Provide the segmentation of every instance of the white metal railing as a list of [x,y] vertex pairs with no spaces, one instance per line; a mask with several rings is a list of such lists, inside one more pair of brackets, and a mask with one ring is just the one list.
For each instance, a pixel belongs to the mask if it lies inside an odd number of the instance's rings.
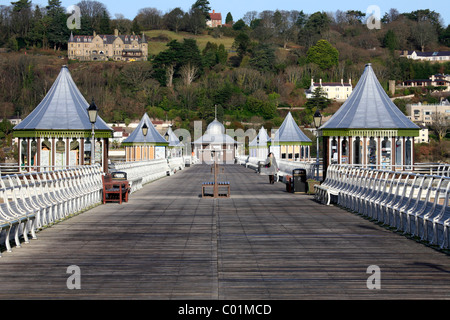
[[130,183],[131,193],[138,191],[146,184],[150,182],[166,176],[174,174],[177,171],[185,169],[185,160],[181,157],[179,158],[164,159],[143,161],[117,163],[113,164],[110,168],[111,171],[121,171],[127,173],[127,179]]
[[[287,176],[292,175],[293,169],[306,169],[306,174],[308,179],[312,179],[316,178],[317,166],[315,161],[297,161],[277,160],[278,170],[278,180],[283,179]],[[264,163],[267,159],[245,156],[237,156],[236,159],[237,163],[253,169],[257,171],[259,167],[260,162]]]
[[450,177],[439,175],[408,171],[395,171],[365,168],[345,165],[332,165],[328,168],[326,180],[319,186],[315,186],[315,196],[317,200],[329,204],[334,198],[337,205],[358,213],[380,222],[406,234],[418,237],[422,240],[445,249],[450,249]]
[[100,203],[102,198],[102,170],[99,165],[93,166],[80,166],[75,168],[50,171],[16,174],[5,176],[0,179],[0,240],[5,244],[7,251],[11,252],[10,236],[14,237],[16,248],[21,246],[21,236],[27,244],[30,237],[36,240],[36,231],[60,221]]

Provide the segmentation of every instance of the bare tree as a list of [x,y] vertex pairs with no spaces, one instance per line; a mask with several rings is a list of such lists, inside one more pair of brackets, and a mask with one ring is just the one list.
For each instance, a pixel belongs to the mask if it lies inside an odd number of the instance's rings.
[[180,69],[180,74],[182,78],[183,82],[186,86],[189,86],[194,80],[197,74],[198,68],[190,63],[186,63],[188,64],[182,66]]
[[173,86],[173,78],[175,70],[175,68],[174,70],[175,64],[171,64],[167,66],[166,73],[166,86],[170,88],[174,87]]
[[253,21],[257,19],[258,13],[257,11],[248,11],[248,12],[244,14],[243,18],[242,18],[245,23],[249,26],[251,26],[252,21]]
[[448,119],[444,113],[438,112],[437,111],[433,113],[432,117],[433,123],[432,122],[432,127],[436,134],[438,135],[439,141],[442,141],[446,135],[450,127],[450,120]]

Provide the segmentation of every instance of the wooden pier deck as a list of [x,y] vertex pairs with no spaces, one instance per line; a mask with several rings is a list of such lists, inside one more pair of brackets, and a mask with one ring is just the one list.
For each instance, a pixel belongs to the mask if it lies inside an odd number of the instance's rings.
[[[195,300],[252,299],[450,299],[450,256],[388,230],[361,217],[336,207],[316,203],[311,196],[286,193],[283,183],[269,184],[268,178],[256,175],[253,171],[237,165],[225,166],[225,180],[231,182],[231,198],[219,199],[201,198],[201,182],[211,179],[210,166],[196,165],[169,177],[153,182],[131,196],[128,203],[102,205],[38,233],[39,239],[14,249],[12,253],[3,252],[0,264],[0,299],[191,299]],[[381,290],[369,290],[366,284],[368,277],[367,268],[372,265],[380,266],[381,274]],[[66,283],[68,278],[67,267],[77,265],[81,272],[81,290],[68,290]]]

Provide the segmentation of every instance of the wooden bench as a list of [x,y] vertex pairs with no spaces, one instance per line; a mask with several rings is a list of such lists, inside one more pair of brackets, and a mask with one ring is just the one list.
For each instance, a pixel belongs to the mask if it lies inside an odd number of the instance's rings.
[[119,204],[122,204],[123,201],[128,202],[128,195],[130,191],[129,182],[126,180],[115,178],[110,174],[106,174],[102,176],[103,188],[103,205],[107,202],[114,202],[119,201]]
[[[218,192],[218,197],[223,198],[229,198],[230,196],[230,182],[226,181],[219,181],[221,182],[217,182]],[[206,189],[209,188],[213,188],[214,190],[215,184],[214,182],[202,182],[202,197],[214,197],[214,191],[212,194],[208,193],[206,193]],[[226,189],[226,193],[220,193],[221,188],[222,189]]]

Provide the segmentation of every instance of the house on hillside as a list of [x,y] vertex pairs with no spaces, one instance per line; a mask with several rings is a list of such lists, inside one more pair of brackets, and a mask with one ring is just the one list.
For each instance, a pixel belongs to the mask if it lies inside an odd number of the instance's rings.
[[439,62],[450,61],[450,51],[423,52],[419,51],[408,51],[404,50],[400,56],[403,57],[414,60],[427,61],[432,61]]
[[305,91],[306,97],[309,99],[313,97],[315,89],[318,87],[322,87],[325,94],[328,99],[339,101],[345,101],[349,97],[352,92],[353,88],[352,89],[351,79],[349,79],[348,83],[344,83],[343,79],[341,79],[341,82],[322,82],[322,79],[319,79],[319,82],[314,82],[314,79],[311,79],[311,85],[309,89]]
[[442,91],[450,91],[450,75],[446,74],[436,74],[431,76],[427,79],[414,79],[403,81],[399,87],[424,87],[431,86],[438,87],[436,86],[447,87]]
[[212,13],[208,13],[210,14],[210,21],[209,19],[206,23],[207,26],[211,28],[215,28],[219,26],[222,26],[222,17],[221,13],[216,13],[214,9]]
[[144,33],[142,36],[133,34],[131,35],[120,35],[116,28],[114,35],[98,35],[94,32],[92,36],[84,35],[80,35],[74,36],[72,33],[68,42],[68,58],[72,60],[87,61],[106,61],[110,59],[116,61],[147,61],[148,57],[148,43]]

